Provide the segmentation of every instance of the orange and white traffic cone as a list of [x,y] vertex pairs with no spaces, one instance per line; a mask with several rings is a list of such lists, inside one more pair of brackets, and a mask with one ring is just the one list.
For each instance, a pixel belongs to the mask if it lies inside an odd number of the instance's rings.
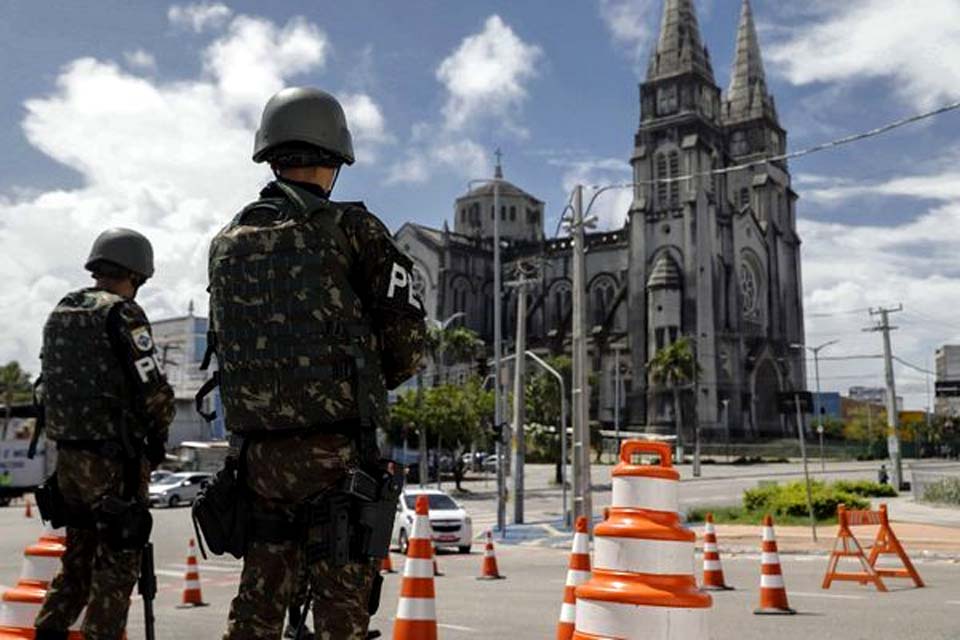
[[393,574],[397,572],[394,570],[389,549],[386,555],[383,559],[381,563],[380,572],[387,574]]
[[570,640],[575,630],[576,600],[575,591],[577,587],[587,582],[591,576],[591,570],[589,550],[588,521],[584,515],[576,520],[575,531],[564,590],[564,595],[556,635],[556,640]]
[[484,556],[482,564],[481,575],[476,578],[479,580],[488,580],[505,579],[505,577],[499,574],[493,541],[492,532],[488,530],[486,533],[486,540]]
[[407,557],[404,563],[398,610],[393,626],[393,640],[437,640],[437,629],[434,582],[433,545],[431,539],[431,526],[429,520],[429,503],[427,497],[422,495],[417,497],[415,508],[416,514],[412,533],[408,543]]
[[[678,511],[679,473],[673,468],[671,446],[662,442],[633,440],[622,443],[619,463],[612,472],[612,501],[609,518],[594,528],[594,558],[592,576],[587,583],[576,588],[576,623],[573,640],[596,640],[600,639],[637,640],[652,638],[660,640],[683,640],[709,638],[707,611],[712,605],[711,597],[697,588],[694,564],[696,535],[682,525]],[[641,454],[656,454],[659,458],[659,465],[645,465],[634,459]]]
[[25,502],[25,510],[24,514],[26,518],[32,518],[32,508],[30,499],[26,497]]
[[701,590],[733,590],[733,587],[726,585],[718,548],[713,515],[707,513],[704,533],[703,556],[703,576]]
[[190,539],[188,551],[187,564],[184,579],[184,588],[180,608],[206,606],[208,603],[203,602],[202,598],[199,573],[195,543],[194,539]]
[[779,558],[772,517],[766,514],[763,521],[762,544],[762,555],[760,601],[760,605],[753,613],[762,615],[791,615],[797,612],[789,606]]
[[[63,529],[53,529],[47,528],[36,543],[25,548],[21,574],[16,586],[4,592],[0,601],[0,640],[25,640],[34,638],[34,621],[45,598],[48,587],[60,568],[60,560],[65,550],[65,534]],[[80,621],[79,617],[71,628],[68,636],[70,640],[80,640],[82,636],[78,629]]]

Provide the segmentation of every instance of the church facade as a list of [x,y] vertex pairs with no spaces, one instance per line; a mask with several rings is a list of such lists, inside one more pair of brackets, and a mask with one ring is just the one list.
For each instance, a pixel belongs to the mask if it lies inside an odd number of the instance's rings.
[[[691,437],[697,418],[704,440],[751,440],[795,434],[795,422],[779,416],[777,393],[805,389],[805,359],[799,236],[796,231],[796,196],[786,163],[776,158],[786,151],[786,133],[779,124],[774,100],[767,90],[758,39],[749,0],[743,2],[730,87],[723,93],[716,84],[708,51],[702,43],[692,0],[665,0],[658,42],[640,90],[639,119],[631,157],[635,195],[622,229],[586,234],[586,284],[588,353],[595,382],[591,391],[591,418],[607,428],[613,427],[616,368],[621,368],[620,421],[625,429],[673,432],[672,391],[651,383],[646,364],[659,351],[684,335],[692,341],[701,372],[697,383],[682,391],[685,441]],[[499,162],[495,174],[500,181],[500,212],[494,211],[491,183],[463,194],[454,204],[453,229],[406,224],[396,234],[397,241],[415,260],[415,279],[430,317],[441,320],[462,312],[457,321],[478,332],[489,346],[493,340],[493,216],[500,215],[504,282],[510,281],[521,264],[537,264],[539,279],[528,291],[528,347],[543,353],[569,353],[572,309],[572,241],[567,237],[546,238],[543,230],[545,203],[503,178]],[[503,287],[503,352],[511,353],[516,321],[516,291]]]

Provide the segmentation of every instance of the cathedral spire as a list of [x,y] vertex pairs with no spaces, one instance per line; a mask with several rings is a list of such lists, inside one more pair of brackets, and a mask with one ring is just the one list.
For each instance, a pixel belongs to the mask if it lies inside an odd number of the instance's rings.
[[730,85],[724,103],[724,116],[728,123],[758,118],[766,115],[776,121],[777,117],[773,99],[768,93],[758,37],[751,7],[749,0],[744,0],[738,30],[735,61],[733,66]]
[[689,72],[698,71],[712,82],[713,74],[708,52],[702,43],[693,0],[664,0],[663,14],[657,47],[649,63],[647,81]]

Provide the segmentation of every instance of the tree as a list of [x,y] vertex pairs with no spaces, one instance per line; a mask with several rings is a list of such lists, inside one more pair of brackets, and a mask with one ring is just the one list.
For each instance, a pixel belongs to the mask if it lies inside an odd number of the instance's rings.
[[[527,376],[525,383],[525,406],[527,421],[530,426],[528,446],[533,454],[547,460],[555,462],[555,475],[557,484],[561,481],[560,438],[562,427],[560,387],[555,377],[537,366],[534,373]],[[570,357],[563,355],[547,358],[547,363],[561,374],[568,394],[572,383],[572,361]]]
[[675,428],[678,450],[682,442],[681,426],[682,422],[682,406],[680,398],[680,391],[695,382],[701,373],[701,369],[696,360],[691,339],[684,336],[665,348],[659,349],[654,356],[647,364],[648,371],[652,382],[659,387],[666,388],[672,392],[674,412]]
[[11,361],[0,368],[0,387],[5,407],[5,416],[2,434],[2,439],[6,439],[9,425],[11,418],[12,407],[13,403],[29,402],[32,397],[32,386],[30,374],[22,369],[18,361]]

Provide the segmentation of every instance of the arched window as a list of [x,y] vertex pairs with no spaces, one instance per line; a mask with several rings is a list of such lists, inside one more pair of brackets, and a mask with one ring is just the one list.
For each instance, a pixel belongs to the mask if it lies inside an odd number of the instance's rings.
[[555,329],[560,330],[565,319],[569,314],[572,307],[572,296],[570,283],[562,281],[553,287],[550,297],[550,326],[548,329]]
[[510,220],[512,222],[516,221],[516,207],[514,206],[510,206],[509,210]]
[[594,326],[602,325],[610,311],[614,296],[614,284],[609,280],[600,280],[593,288],[592,303],[592,317]]
[[739,205],[740,209],[742,209],[750,204],[750,191],[748,187],[744,187],[740,189],[739,196]]

